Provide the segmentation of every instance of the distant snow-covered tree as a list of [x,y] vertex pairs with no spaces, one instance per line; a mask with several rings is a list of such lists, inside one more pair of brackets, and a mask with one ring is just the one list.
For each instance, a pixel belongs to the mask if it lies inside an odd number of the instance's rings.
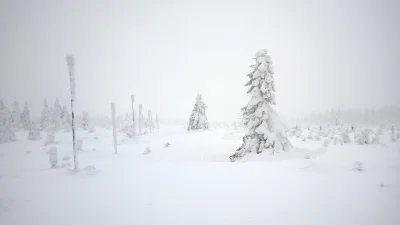
[[49,128],[52,127],[53,123],[52,112],[50,107],[48,106],[46,98],[43,103],[43,109],[41,114],[41,118],[40,125],[41,129],[44,130]]
[[89,116],[88,112],[84,111],[83,114],[82,119],[82,123],[81,125],[84,130],[88,130],[89,129],[89,125],[90,121],[89,120]]
[[21,116],[21,123],[24,130],[29,130],[31,126],[30,112],[28,106],[26,102],[25,103]]
[[239,159],[250,152],[254,152],[258,154],[268,149],[273,154],[282,151],[288,151],[292,146],[288,139],[285,131],[285,127],[281,122],[277,114],[271,106],[276,104],[275,99],[275,95],[274,72],[271,60],[266,50],[260,50],[255,55],[255,64],[251,66],[253,70],[248,76],[250,79],[245,86],[250,86],[249,90],[246,92],[251,94],[251,99],[244,108],[244,123],[248,130],[244,137],[242,146],[238,148],[234,154],[230,156],[230,160],[234,161]]
[[57,97],[54,104],[53,112],[53,116],[52,114],[53,120],[53,124],[55,129],[58,130],[61,128],[62,124],[62,109],[58,99]]
[[15,130],[20,130],[22,128],[21,119],[21,113],[20,109],[19,104],[16,98],[14,98],[13,107],[11,115],[11,120],[12,128]]
[[0,144],[5,143],[11,142],[16,140],[16,137],[14,132],[12,128],[11,118],[11,114],[9,110],[4,104],[3,100],[0,99]]
[[195,104],[192,111],[191,115],[189,119],[189,122],[187,130],[192,130],[207,129],[210,127],[209,126],[206,114],[206,110],[208,106],[205,104],[203,100],[201,94],[197,95]]

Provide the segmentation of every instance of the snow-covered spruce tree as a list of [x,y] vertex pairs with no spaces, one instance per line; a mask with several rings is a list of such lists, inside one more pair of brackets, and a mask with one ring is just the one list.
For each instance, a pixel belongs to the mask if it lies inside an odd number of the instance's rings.
[[9,110],[4,104],[4,103],[0,98],[0,144],[5,143],[11,142],[16,140],[15,134],[12,129],[11,118],[11,114]]
[[13,107],[11,115],[11,121],[12,127],[13,129],[18,131],[19,130],[22,128],[21,119],[21,113],[20,109],[19,104],[16,98],[14,98]]
[[31,126],[30,112],[28,106],[26,102],[25,103],[21,116],[21,123],[24,130],[29,130]]
[[84,130],[88,130],[89,128],[89,117],[88,112],[84,111],[83,114],[82,119],[82,123],[81,125]]
[[208,129],[210,127],[209,126],[206,114],[206,110],[208,106],[205,104],[203,100],[201,94],[197,95],[195,104],[190,117],[189,120],[188,128],[187,129],[188,131],[191,130]]
[[53,119],[53,124],[55,129],[58,130],[61,128],[62,124],[62,109],[58,99],[57,97],[54,104],[52,119]]
[[45,98],[43,105],[43,109],[41,115],[40,128],[43,130],[47,129],[52,127],[53,123],[52,125],[53,122],[51,109],[49,107],[47,103],[47,101]]
[[267,53],[267,50],[260,50],[255,55],[255,64],[251,66],[254,70],[247,76],[251,79],[244,86],[251,86],[247,92],[251,94],[251,99],[245,107],[243,116],[244,120],[244,123],[248,130],[244,137],[242,146],[238,148],[234,154],[230,156],[230,161],[235,161],[252,152],[261,153],[265,150],[269,150],[273,154],[280,151],[288,151],[292,146],[288,139],[284,129],[285,129],[279,118],[271,106],[276,104],[275,99],[274,73],[270,57]]

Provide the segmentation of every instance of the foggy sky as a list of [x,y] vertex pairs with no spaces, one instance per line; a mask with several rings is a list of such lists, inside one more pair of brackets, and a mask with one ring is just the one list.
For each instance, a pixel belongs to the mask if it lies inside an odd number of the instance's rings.
[[252,58],[257,50],[265,48],[269,51],[274,65],[276,90],[277,110],[286,115],[298,115],[335,108],[361,108],[400,104],[399,84],[400,42],[400,1],[266,1],[157,1],[51,0],[21,1],[1,0],[0,6],[0,97],[10,106],[15,95],[22,105],[27,100],[32,114],[39,116],[45,96],[51,106],[57,96],[62,105],[69,105],[69,80],[65,58],[66,53],[74,54],[76,63],[77,97],[77,114],[86,109],[91,115],[110,115],[110,102],[115,101],[118,115],[130,112],[130,94],[135,94],[137,103],[143,103],[145,110],[150,108],[162,118],[188,119],[197,94],[202,92],[204,101],[209,106],[207,113],[209,120],[233,120],[249,99],[244,86],[251,71]]

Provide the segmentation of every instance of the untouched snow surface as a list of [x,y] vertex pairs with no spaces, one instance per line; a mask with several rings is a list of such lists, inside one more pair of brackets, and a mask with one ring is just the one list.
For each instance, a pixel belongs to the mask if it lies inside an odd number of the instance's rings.
[[[204,224],[241,224],[346,224],[353,225],[400,224],[400,143],[393,143],[384,138],[386,145],[364,145],[347,144],[322,148],[323,141],[303,141],[295,138],[290,139],[295,147],[291,152],[270,156],[266,154],[251,155],[239,162],[231,163],[228,158],[241,144],[243,132],[223,129],[218,130],[186,132],[184,127],[163,127],[154,134],[143,135],[134,140],[125,137],[123,133],[118,133],[118,155],[113,154],[112,130],[96,128],[96,133],[77,131],[77,139],[83,139],[83,151],[77,152],[81,171],[75,174],[64,168],[50,169],[49,159],[46,150],[53,146],[57,146],[59,163],[73,162],[71,133],[56,133],[54,145],[43,147],[44,140],[28,141],[26,132],[17,133],[18,142],[0,145],[0,225],[73,225],[146,224],[157,225]],[[361,161],[364,171],[353,170],[356,164]],[[142,154],[148,146],[152,153],[146,155]],[[166,141],[172,146],[164,148]]]

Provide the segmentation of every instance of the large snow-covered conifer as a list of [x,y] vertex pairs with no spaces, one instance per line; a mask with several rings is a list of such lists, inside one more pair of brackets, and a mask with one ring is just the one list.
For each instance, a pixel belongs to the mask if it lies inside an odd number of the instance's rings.
[[287,151],[291,146],[286,134],[284,125],[281,122],[271,105],[275,105],[275,87],[273,74],[274,72],[270,57],[267,53],[267,50],[260,50],[255,55],[255,64],[251,66],[254,70],[247,76],[251,79],[244,85],[250,87],[247,93],[250,93],[251,99],[243,109],[244,113],[243,114],[244,124],[248,130],[243,139],[243,143],[230,158],[231,162],[237,160],[249,153],[254,152],[258,154],[268,149],[273,154],[283,151]]
[[28,106],[26,102],[25,103],[21,116],[21,123],[24,130],[29,130],[31,126],[30,112]]
[[201,94],[197,95],[196,101],[190,117],[189,120],[188,129],[187,127],[188,132],[189,130],[208,129],[209,127],[208,122],[206,114],[207,105],[203,102],[202,96],[200,95]]
[[21,119],[21,113],[20,109],[19,104],[16,98],[14,98],[13,107],[11,115],[11,120],[12,128],[15,130],[20,130],[22,128]]
[[47,103],[47,101],[45,98],[43,105],[43,109],[41,114],[41,118],[40,125],[41,129],[44,130],[51,127],[53,125],[53,121],[51,109],[49,107]]
[[0,144],[2,143],[6,143],[11,142],[16,140],[15,134],[12,129],[11,116],[11,114],[9,110],[4,104],[4,103],[0,98]]

